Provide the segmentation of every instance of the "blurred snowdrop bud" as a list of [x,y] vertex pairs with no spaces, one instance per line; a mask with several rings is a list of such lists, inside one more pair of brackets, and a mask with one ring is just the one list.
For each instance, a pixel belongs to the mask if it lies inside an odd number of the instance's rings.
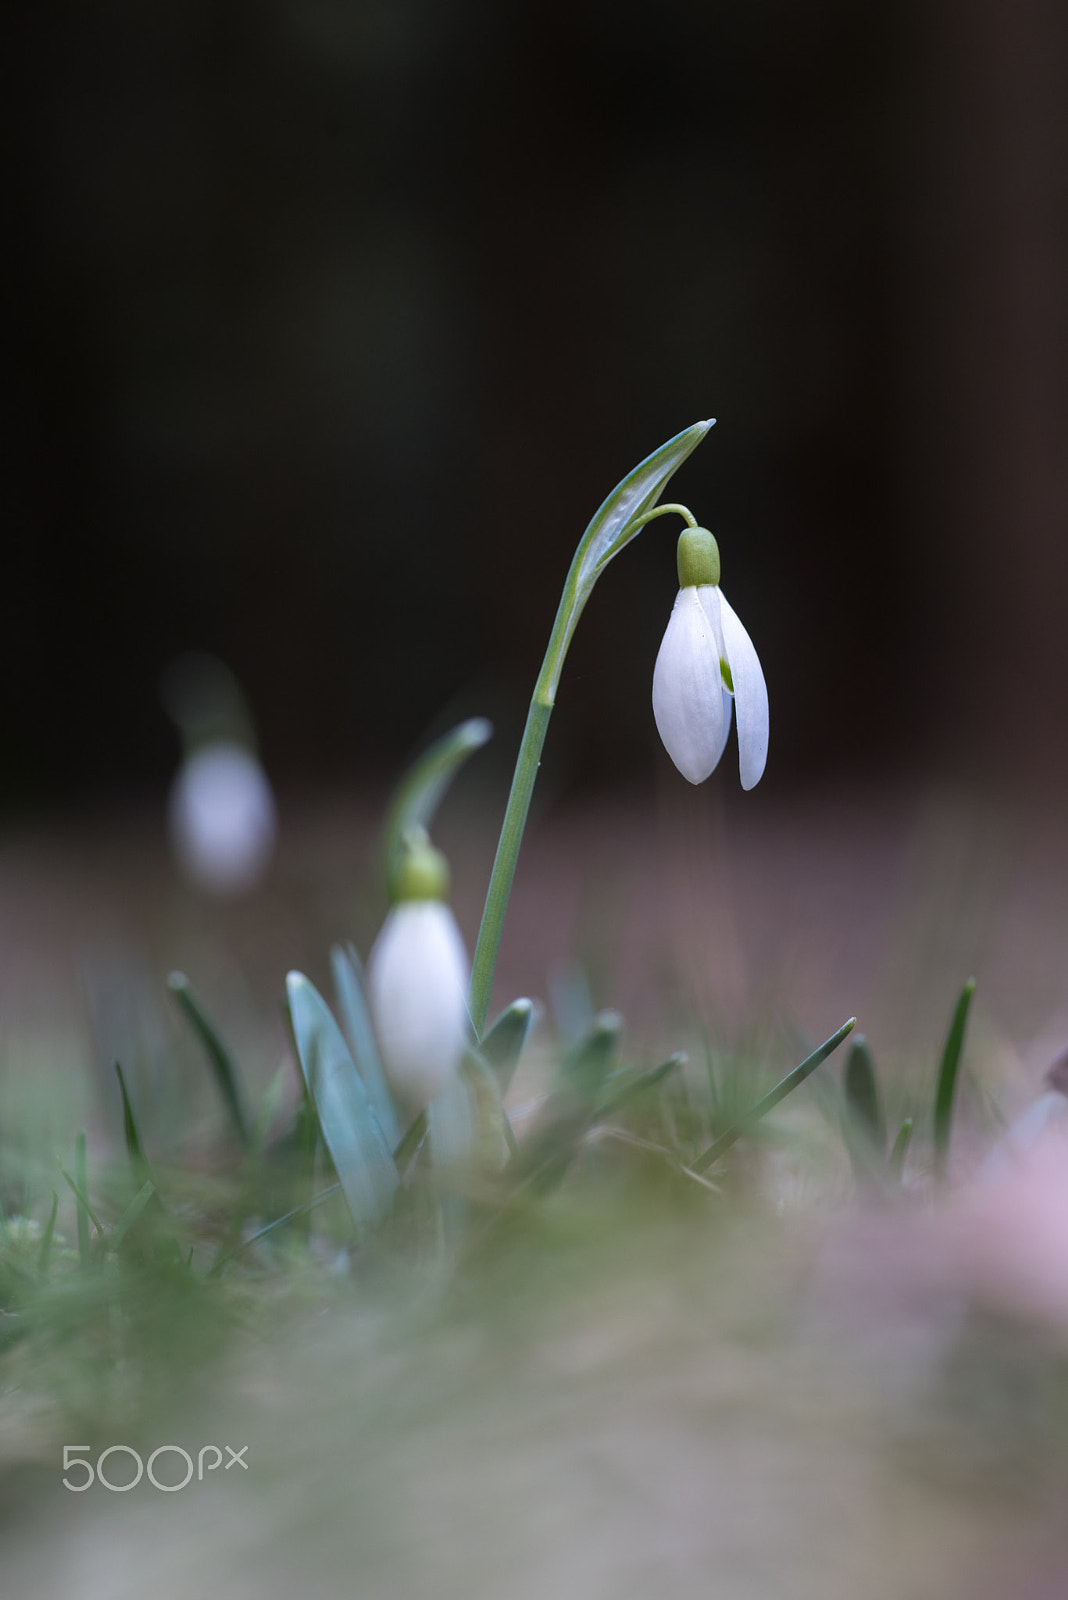
[[222,662],[208,654],[188,654],[171,663],[160,686],[164,704],[180,730],[185,756],[170,793],[169,820],[172,845],[183,871],[197,886],[216,894],[233,894],[253,887],[263,877],[273,851],[277,832],[276,808],[270,785],[255,752],[255,739],[249,709],[236,678]]
[[678,770],[693,784],[703,782],[717,766],[728,739],[733,705],[737,718],[741,785],[748,791],[760,780],[766,763],[769,722],[767,690],[760,663],[749,636],[719,588],[720,563],[717,542],[708,530],[688,527],[678,539],[679,592],[655,664],[652,695],[654,715],[662,741]]
[[257,757],[237,743],[217,741],[202,746],[185,759],[172,787],[169,809],[171,840],[180,865],[193,882],[212,893],[229,894],[251,888],[262,879],[272,854],[277,831],[276,809],[270,786]]
[[426,842],[424,835],[409,852],[398,873],[397,901],[389,912],[367,962],[369,998],[383,1063],[392,1089],[411,1109],[421,1109],[455,1079],[469,1029],[465,995],[469,972],[466,953],[458,927],[447,904],[448,870],[443,855]]

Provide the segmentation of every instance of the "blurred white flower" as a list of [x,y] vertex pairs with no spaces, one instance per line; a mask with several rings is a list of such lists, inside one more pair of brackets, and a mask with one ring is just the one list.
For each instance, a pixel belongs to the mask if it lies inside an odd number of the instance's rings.
[[243,745],[219,739],[200,746],[185,759],[174,781],[169,802],[169,823],[173,847],[182,868],[193,882],[212,893],[227,894],[251,888],[263,877],[274,847],[277,830],[276,808],[269,782],[257,759]]
[[464,943],[447,901],[449,872],[445,857],[431,845],[422,830],[417,830],[398,872],[394,888],[395,900],[371,952],[367,972],[369,999],[383,1064],[392,1089],[413,1109],[420,1109],[455,1081],[469,1028],[466,998],[469,970]]
[[719,558],[714,539],[705,529],[687,529],[679,540],[680,587],[654,668],[652,697],[655,720],[662,740],[677,769],[693,784],[703,782],[719,763],[728,737],[733,702],[737,718],[741,785],[748,791],[759,781],[766,764],[769,722],[767,689],[757,653],[744,627],[718,587]]

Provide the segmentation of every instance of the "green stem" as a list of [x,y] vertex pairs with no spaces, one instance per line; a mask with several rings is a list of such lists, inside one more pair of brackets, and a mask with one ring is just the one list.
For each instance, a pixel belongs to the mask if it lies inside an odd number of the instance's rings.
[[675,504],[652,507],[669,478],[706,434],[714,418],[685,430],[647,458],[614,489],[588,526],[571,563],[531,703],[521,743],[490,880],[472,966],[468,1008],[476,1036],[480,1037],[486,1021],[490,994],[506,912],[533,789],[566,653],[584,606],[601,571],[649,519],[668,512],[681,514],[690,526],[697,526],[687,508]]
[[469,1001],[469,1010],[476,1033],[480,1038],[485,1025],[491,988],[503,926],[530,802],[553,705],[553,701],[540,699],[536,691],[531,703],[516,765],[491,876],[473,962]]
[[[583,546],[579,548],[569,571],[528,713],[493,866],[472,967],[468,1009],[477,1036],[481,1037],[487,1016],[490,991],[518,857],[538,769],[566,653],[593,584],[582,580]],[[682,515],[692,527],[697,525],[686,507],[674,504],[661,506],[627,524],[628,536],[655,517],[668,512]]]
[[669,503],[660,505],[651,511],[629,523],[628,528],[631,532],[635,532],[647,523],[662,515],[669,514],[677,514],[683,517],[689,527],[695,530],[698,526],[697,521],[687,507],[678,503]]

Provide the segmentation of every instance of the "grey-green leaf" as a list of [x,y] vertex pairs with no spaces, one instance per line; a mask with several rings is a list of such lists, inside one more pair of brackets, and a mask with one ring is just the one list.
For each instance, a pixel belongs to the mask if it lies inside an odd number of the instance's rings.
[[586,580],[592,582],[597,568],[618,554],[634,534],[627,532],[630,524],[654,505],[672,475],[702,440],[714,424],[714,418],[698,423],[676,435],[638,465],[608,496],[591,520],[580,544],[580,562],[577,574],[580,588]]
[[475,1150],[477,1138],[474,1109],[471,1092],[462,1074],[457,1072],[445,1088],[430,1100],[426,1108],[432,1165],[439,1169],[457,1171],[469,1165]]
[[286,981],[290,1018],[301,1068],[319,1120],[321,1131],[355,1223],[362,1228],[379,1221],[389,1211],[399,1178],[390,1150],[339,1026],[316,988],[300,972],[290,972]]
[[502,1098],[510,1086],[528,1038],[538,1019],[538,1008],[531,999],[522,998],[515,1001],[502,1012],[484,1035],[479,1048],[481,1056],[494,1071]]
[[599,1094],[620,1045],[624,1019],[615,1011],[607,1010],[597,1014],[589,1034],[566,1056],[562,1065],[561,1082],[592,1106]]
[[398,1144],[401,1132],[396,1113],[387,1085],[376,1044],[364,990],[362,966],[355,948],[349,943],[343,947],[336,944],[331,951],[331,965],[341,1026],[362,1079],[370,1103],[391,1150]]
[[565,584],[557,626],[561,631],[551,662],[548,656],[538,688],[550,706],[555,699],[567,645],[597,578],[606,565],[640,531],[633,524],[654,506],[675,470],[683,463],[713,425],[713,420],[700,422],[678,434],[644,460],[612,490],[589,523],[576,550]]

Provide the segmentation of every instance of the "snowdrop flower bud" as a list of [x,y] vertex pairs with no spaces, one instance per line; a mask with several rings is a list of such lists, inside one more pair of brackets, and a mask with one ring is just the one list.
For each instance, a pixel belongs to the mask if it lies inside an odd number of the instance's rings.
[[218,894],[236,893],[252,887],[262,878],[273,850],[277,829],[275,803],[266,775],[256,757],[240,744],[227,740],[214,740],[195,749],[183,762],[172,788],[169,805],[169,821],[173,848],[184,871],[199,887]]
[[769,719],[767,690],[760,663],[749,636],[719,588],[720,562],[716,540],[706,528],[687,528],[680,537],[678,547],[679,592],[655,664],[652,695],[654,715],[662,741],[678,770],[693,784],[703,782],[717,766],[725,747],[730,727],[732,703],[736,710],[741,784],[748,791],[759,781],[766,763]]
[[391,1087],[411,1109],[420,1109],[455,1078],[469,1029],[466,1002],[468,962],[460,932],[447,904],[448,870],[444,855],[421,840],[408,854],[398,873],[397,902],[389,912],[367,962],[369,997],[380,1050]]

